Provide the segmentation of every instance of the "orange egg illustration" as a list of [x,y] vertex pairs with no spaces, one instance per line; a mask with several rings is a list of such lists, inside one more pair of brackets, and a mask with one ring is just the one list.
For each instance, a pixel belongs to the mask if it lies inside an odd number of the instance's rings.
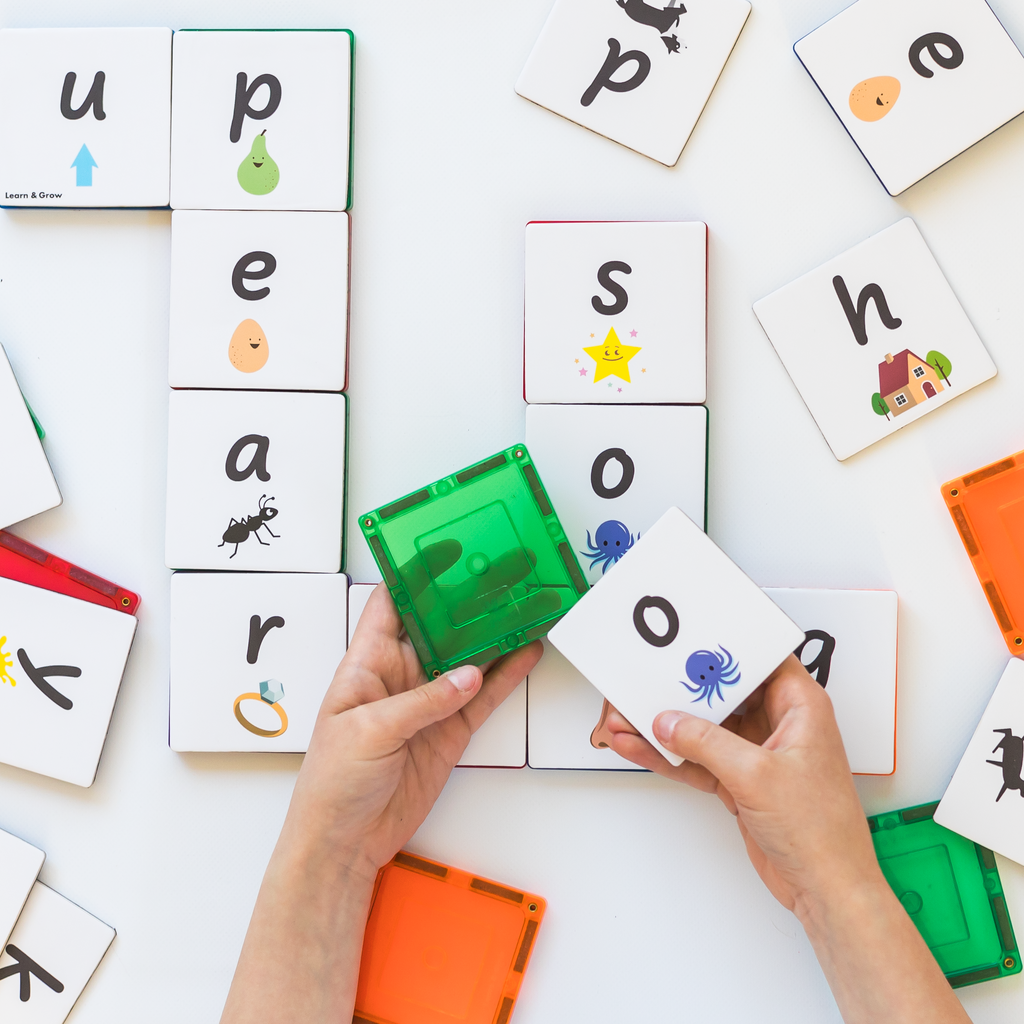
[[269,346],[263,331],[259,324],[250,318],[241,322],[235,330],[230,340],[228,354],[230,361],[235,368],[244,373],[250,373],[260,370],[266,363],[269,356]]
[[895,78],[888,76],[878,76],[863,81],[854,86],[850,93],[849,104],[851,111],[858,119],[868,122],[878,121],[885,116],[897,101],[901,89],[900,82]]

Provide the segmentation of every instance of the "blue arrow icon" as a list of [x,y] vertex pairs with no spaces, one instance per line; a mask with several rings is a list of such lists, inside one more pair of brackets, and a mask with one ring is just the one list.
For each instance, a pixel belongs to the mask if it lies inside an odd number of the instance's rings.
[[83,144],[71,166],[76,169],[76,186],[92,186],[92,174],[93,168],[98,166],[92,156],[87,146]]

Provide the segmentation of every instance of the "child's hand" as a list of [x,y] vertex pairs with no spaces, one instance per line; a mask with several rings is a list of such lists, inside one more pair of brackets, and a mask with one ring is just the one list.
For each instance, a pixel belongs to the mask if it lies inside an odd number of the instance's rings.
[[387,589],[381,584],[369,598],[350,646],[325,697],[296,789],[285,832],[301,842],[305,832],[316,841],[326,840],[334,857],[371,883],[377,871],[407,842],[427,815],[475,731],[533,668],[543,651],[539,640],[496,663],[485,676],[477,666],[462,666],[428,683],[410,641],[402,635],[402,624]]
[[791,655],[746,702],[744,714],[731,716],[721,727],[682,712],[664,711],[653,723],[659,742],[688,761],[674,768],[615,711],[611,711],[603,725],[613,750],[641,766],[718,796],[736,817],[752,863],[767,887],[782,904],[802,916],[809,906],[860,882],[875,884],[882,880],[867,825],[853,782],[829,697]]

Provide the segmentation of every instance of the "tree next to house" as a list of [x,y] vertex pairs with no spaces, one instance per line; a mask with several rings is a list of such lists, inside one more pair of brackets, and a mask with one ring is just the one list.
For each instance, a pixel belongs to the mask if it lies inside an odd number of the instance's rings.
[[936,350],[932,350],[927,353],[925,362],[934,368],[942,377],[949,387],[949,381],[948,376],[952,370],[952,366],[950,360],[942,353]]
[[887,404],[880,394],[877,392],[872,395],[871,403],[873,411],[878,415],[884,415],[888,421],[890,410]]

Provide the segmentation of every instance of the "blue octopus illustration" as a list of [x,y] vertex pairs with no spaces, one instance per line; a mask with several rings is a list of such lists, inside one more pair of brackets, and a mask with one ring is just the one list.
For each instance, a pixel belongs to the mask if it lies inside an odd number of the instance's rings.
[[684,680],[679,681],[690,691],[697,694],[693,702],[698,702],[705,698],[710,708],[713,694],[724,701],[720,686],[725,685],[732,685],[740,681],[741,677],[738,664],[728,650],[720,646],[720,653],[707,650],[697,650],[686,659],[685,670],[692,686]]
[[602,564],[602,575],[606,572],[608,567],[618,561],[634,544],[635,539],[623,522],[615,520],[603,522],[597,529],[592,542],[589,529],[587,533],[587,543],[589,550],[579,554],[592,559],[589,569],[593,569],[597,564]]

